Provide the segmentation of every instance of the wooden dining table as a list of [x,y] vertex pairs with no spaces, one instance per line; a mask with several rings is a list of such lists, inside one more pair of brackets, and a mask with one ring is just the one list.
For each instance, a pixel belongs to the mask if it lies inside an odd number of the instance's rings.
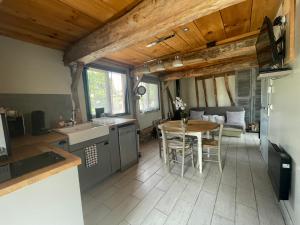
[[[186,131],[186,135],[193,136],[197,138],[198,144],[197,148],[198,154],[198,158],[199,172],[202,173],[202,167],[203,169],[202,162],[202,134],[213,130],[219,127],[217,126],[220,126],[216,123],[211,122],[207,121],[195,120],[189,120],[187,124]],[[173,126],[176,127],[180,127],[182,126],[182,122],[181,120],[178,120],[174,121],[167,121],[163,123],[171,127]],[[166,163],[167,156],[167,152],[166,147],[164,141],[163,142],[163,151],[165,163]],[[161,123],[158,127],[161,129]]]

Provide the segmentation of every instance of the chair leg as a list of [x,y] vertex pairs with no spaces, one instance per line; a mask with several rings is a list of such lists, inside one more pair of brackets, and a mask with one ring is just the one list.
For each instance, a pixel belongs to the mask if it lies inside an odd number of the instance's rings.
[[182,166],[181,173],[181,177],[183,177],[184,173],[185,157],[185,151],[183,148],[182,153]]
[[192,163],[192,167],[195,168],[194,161],[194,154],[193,156],[194,153],[192,148],[191,151],[192,149],[191,157]]
[[162,146],[160,138],[159,140],[159,144],[158,142],[159,146],[159,155],[161,159],[162,157]]
[[220,172],[222,173],[222,163],[221,152],[219,148],[218,153],[219,168]]

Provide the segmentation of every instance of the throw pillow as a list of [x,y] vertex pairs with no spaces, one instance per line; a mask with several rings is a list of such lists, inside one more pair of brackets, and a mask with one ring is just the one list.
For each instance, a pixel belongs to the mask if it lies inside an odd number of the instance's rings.
[[191,110],[190,113],[190,119],[193,120],[202,120],[202,116],[204,115],[204,111],[195,111]]
[[239,125],[244,127],[245,125],[245,111],[233,112],[227,111],[226,113],[227,119],[227,123],[230,124]]

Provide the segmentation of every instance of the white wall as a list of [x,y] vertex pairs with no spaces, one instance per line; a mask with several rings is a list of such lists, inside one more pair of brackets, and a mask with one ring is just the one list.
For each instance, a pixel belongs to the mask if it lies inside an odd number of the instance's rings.
[[278,80],[275,80],[273,84],[274,88],[274,92],[272,96],[271,104],[273,104],[274,109],[271,111],[269,133],[271,141],[281,145],[291,156],[293,159],[294,164],[292,180],[292,188],[290,200],[285,202],[284,203],[296,225],[300,224],[300,137],[299,139],[300,131],[300,103],[299,105],[300,89],[299,87],[300,83],[300,1],[297,0],[296,18],[296,41],[297,59],[293,66],[294,68],[292,75]]
[[[192,107],[196,107],[197,105],[196,97],[195,80],[194,78],[190,78],[186,79],[182,79],[181,82],[181,97],[182,95],[184,101],[187,103],[189,108]],[[225,85],[224,78],[220,77],[216,78],[217,90],[217,94],[218,102],[219,106],[230,106],[231,104],[227,92]],[[213,84],[213,79],[206,79],[205,82],[206,86],[208,106],[216,106]],[[201,107],[205,107],[205,103],[204,92],[202,84],[202,81],[198,81],[199,98],[200,106]],[[230,76],[228,77],[229,83],[229,87],[231,91],[231,93],[234,99],[235,93],[235,76]]]
[[62,59],[63,53],[60,51],[28,43],[2,36],[0,36],[0,82],[0,93],[44,94],[70,94],[70,88],[71,80],[69,68],[64,66]]

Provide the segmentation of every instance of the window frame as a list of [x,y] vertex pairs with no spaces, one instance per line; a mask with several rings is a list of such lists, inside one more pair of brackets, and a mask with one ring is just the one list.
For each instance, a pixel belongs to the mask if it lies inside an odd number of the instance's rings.
[[85,100],[87,118],[89,121],[96,117],[94,116],[96,115],[92,115],[91,108],[90,97],[89,90],[88,77],[87,70],[91,68],[92,69],[96,69],[119,73],[124,74],[126,77],[126,86],[125,107],[125,112],[123,113],[114,114],[110,115],[110,117],[114,117],[130,115],[131,113],[131,103],[130,99],[131,99],[130,91],[130,87],[129,70],[125,68],[119,68],[101,65],[95,64],[89,64],[84,67],[82,75],[83,81],[83,85]]
[[[155,112],[159,112],[161,109],[161,101],[160,84],[161,86],[159,79],[155,77],[150,76],[146,76],[144,75],[141,81],[141,82],[145,83],[156,84],[158,88],[158,107],[157,109],[153,109],[148,111],[141,111],[140,107],[140,103],[139,105],[139,109],[138,109],[140,114],[145,114]],[[146,95],[147,93],[147,89],[145,94]]]

